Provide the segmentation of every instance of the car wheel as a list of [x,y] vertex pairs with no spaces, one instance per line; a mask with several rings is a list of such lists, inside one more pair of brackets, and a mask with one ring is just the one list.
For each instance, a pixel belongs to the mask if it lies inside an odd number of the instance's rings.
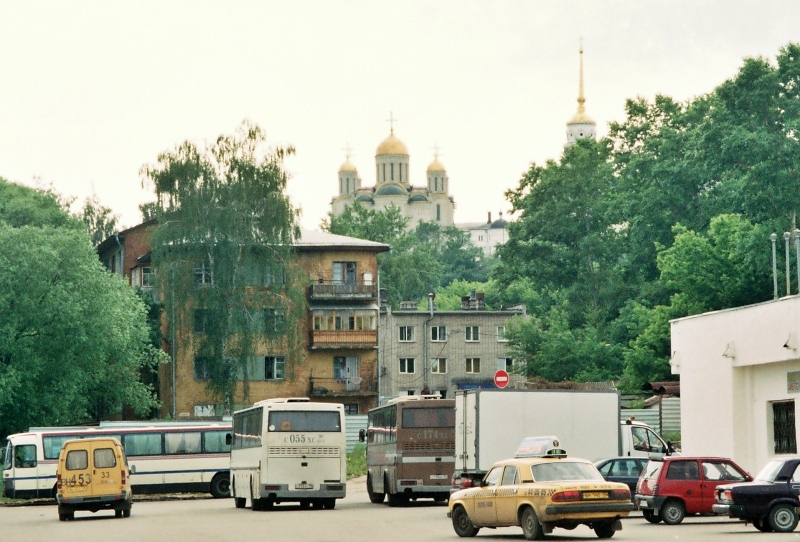
[[765,518],[760,518],[753,520],[753,524],[756,528],[756,529],[762,532],[772,532],[772,528],[769,523],[769,521]]
[[129,518],[131,515],[132,506],[130,504],[128,507],[123,509],[122,514],[123,518]]
[[210,492],[214,498],[228,498],[231,496],[230,489],[230,481],[229,474],[219,473],[213,477],[210,486]]
[[604,523],[606,524],[597,525],[594,530],[598,538],[602,539],[606,539],[610,538],[614,536],[615,531],[613,527],[613,524],[609,523]]
[[336,503],[336,499],[324,499],[323,502],[323,508],[327,510],[331,510],[335,508]]
[[644,519],[649,522],[655,524],[661,522],[661,517],[652,510],[648,509],[642,510]]
[[661,518],[667,525],[676,525],[681,523],[685,517],[685,508],[682,502],[674,499],[667,501],[662,507],[660,513]]
[[528,540],[538,540],[544,538],[544,531],[532,507],[526,507],[522,513],[520,521],[524,537]]
[[459,505],[454,508],[452,515],[452,522],[454,530],[459,537],[473,537],[477,534],[479,530],[471,521],[463,506]]
[[123,514],[123,510],[122,509],[118,509],[114,511],[115,513],[115,518],[122,518]]
[[384,493],[378,493],[373,491],[372,480],[371,476],[368,475],[367,482],[366,487],[367,485],[367,492],[371,503],[381,503],[384,501],[385,495]]
[[795,508],[787,504],[780,504],[773,507],[770,511],[768,517],[769,526],[776,532],[790,532],[794,531],[798,523],[798,519]]

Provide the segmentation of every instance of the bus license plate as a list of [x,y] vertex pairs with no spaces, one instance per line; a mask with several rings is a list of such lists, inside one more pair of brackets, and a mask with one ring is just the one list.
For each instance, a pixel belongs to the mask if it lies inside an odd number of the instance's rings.
[[313,489],[313,484],[303,483],[299,483],[301,484],[295,484],[295,489],[304,489],[302,490],[309,489]]
[[607,499],[608,497],[608,493],[606,492],[583,492],[582,497],[583,495],[583,499]]
[[430,479],[437,480],[446,480],[449,478],[448,475],[430,475]]

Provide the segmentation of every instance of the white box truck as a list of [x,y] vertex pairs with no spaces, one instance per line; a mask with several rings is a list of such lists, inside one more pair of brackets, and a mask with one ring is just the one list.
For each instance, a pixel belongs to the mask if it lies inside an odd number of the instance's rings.
[[618,456],[632,456],[661,458],[671,452],[670,447],[646,424],[629,420],[620,423],[620,397],[618,391],[560,390],[521,390],[473,389],[457,392],[455,399],[455,468],[453,484],[462,487],[483,476],[495,462],[513,457],[521,441],[526,437],[539,436],[556,436],[568,455],[593,461]]

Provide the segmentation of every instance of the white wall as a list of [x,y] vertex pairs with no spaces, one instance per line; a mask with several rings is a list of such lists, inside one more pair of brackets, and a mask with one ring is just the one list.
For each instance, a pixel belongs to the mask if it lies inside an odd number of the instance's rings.
[[731,457],[753,474],[775,455],[771,421],[771,401],[793,399],[800,404],[800,393],[787,392],[787,372],[800,371],[800,354],[797,342],[800,298],[794,296],[775,301],[675,320],[671,324],[672,356],[672,371],[681,377],[681,420],[683,453],[687,455],[714,455]]

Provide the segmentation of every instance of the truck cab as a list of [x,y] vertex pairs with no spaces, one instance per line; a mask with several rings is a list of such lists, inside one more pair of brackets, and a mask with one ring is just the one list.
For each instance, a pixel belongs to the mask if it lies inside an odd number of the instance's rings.
[[669,442],[665,442],[651,427],[646,424],[631,419],[620,422],[620,434],[622,450],[622,455],[628,457],[642,457],[652,459],[663,459],[665,456],[672,455],[674,451]]

